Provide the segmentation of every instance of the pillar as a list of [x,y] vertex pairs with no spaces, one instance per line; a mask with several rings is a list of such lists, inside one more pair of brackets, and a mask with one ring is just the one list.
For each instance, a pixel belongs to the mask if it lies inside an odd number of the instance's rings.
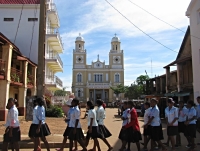
[[[180,72],[181,68],[180,64],[177,64],[177,88],[179,93],[181,90],[181,73]],[[179,95],[178,97],[178,101],[181,101],[181,97]]]
[[28,62],[27,61],[23,61],[22,66],[23,68],[22,72],[23,70],[23,81],[25,88],[27,85],[27,74],[28,66]]
[[113,100],[113,93],[111,89],[109,89],[109,91],[108,95],[109,93],[108,98],[109,100],[107,101],[112,102],[116,100]]
[[94,92],[93,96],[94,100],[94,105],[96,102],[96,92],[94,88]]
[[31,92],[32,96],[35,96],[37,92],[36,81],[36,76],[37,68],[35,65],[32,69],[32,74],[34,78],[33,81],[33,86],[35,86],[31,89],[32,93]]
[[26,101],[26,96],[27,88],[23,87],[19,87],[19,99],[18,97],[19,101],[18,99],[19,106],[18,109],[20,117],[21,116],[25,116]]
[[170,67],[167,67],[166,70],[166,92],[167,94],[169,90],[168,89],[169,85],[170,87]]
[[102,100],[105,101],[105,92],[103,87],[102,94],[103,92],[102,96]]

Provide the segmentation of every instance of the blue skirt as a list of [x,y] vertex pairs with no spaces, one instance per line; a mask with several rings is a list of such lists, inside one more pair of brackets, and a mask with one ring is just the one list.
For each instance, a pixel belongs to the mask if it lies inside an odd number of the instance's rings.
[[123,136],[124,134],[124,139],[123,137],[124,141],[129,142],[135,143],[140,141],[141,139],[142,141],[142,137],[140,131],[137,131],[132,128],[132,127],[128,127],[130,128],[125,129]]
[[11,142],[9,143],[17,142],[21,140],[21,132],[19,127],[15,127],[17,128],[13,128],[12,131],[12,137],[9,137],[9,130],[8,132],[4,134],[3,141],[4,142]]
[[74,134],[74,128],[70,128],[70,131],[68,137],[70,140],[81,140],[85,139],[83,132],[81,128],[77,128],[76,130],[76,134]]
[[103,125],[99,125],[99,134],[98,138],[102,138],[100,139],[105,138],[107,138],[111,136],[112,136],[112,135],[108,129]]

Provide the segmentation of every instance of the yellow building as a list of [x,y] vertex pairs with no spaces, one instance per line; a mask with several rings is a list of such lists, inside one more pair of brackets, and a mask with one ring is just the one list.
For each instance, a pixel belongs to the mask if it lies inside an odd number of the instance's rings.
[[[111,43],[111,48],[109,52],[109,64],[107,65],[99,59],[99,54],[96,61],[91,63],[89,66],[87,63],[87,52],[84,46],[85,42],[83,37],[80,34],[76,39],[75,44],[75,48],[73,51],[73,72],[72,87],[72,91],[76,94],[74,95],[82,101],[86,101],[91,100],[95,102],[96,102],[97,99],[101,99],[105,101],[106,102],[110,102],[116,99],[116,97],[112,90],[109,88],[112,86],[116,86],[120,84],[124,85],[124,57],[123,50],[121,50],[120,45],[120,40],[116,35],[112,38]],[[120,100],[124,96],[120,95],[122,96],[118,96]]]
[[0,97],[0,121],[5,120],[6,118],[7,111],[6,107],[7,101],[10,98],[15,98],[17,101],[17,106],[19,113],[20,117],[25,115],[26,101],[26,97],[29,96],[35,95],[36,91],[36,72],[37,66],[31,61],[27,58],[21,54],[20,50],[5,36],[0,32]]

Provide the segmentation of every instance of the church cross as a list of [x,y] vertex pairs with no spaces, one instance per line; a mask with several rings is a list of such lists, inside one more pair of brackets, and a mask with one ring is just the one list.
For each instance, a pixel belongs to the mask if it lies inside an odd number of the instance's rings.
[[99,61],[99,55],[98,53],[97,58]]
[[117,34],[115,32],[114,36],[115,34],[115,38]]

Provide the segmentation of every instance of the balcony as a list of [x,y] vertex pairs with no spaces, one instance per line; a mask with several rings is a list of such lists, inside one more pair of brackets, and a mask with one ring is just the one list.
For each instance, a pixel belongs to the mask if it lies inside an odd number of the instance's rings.
[[5,78],[5,60],[4,62],[1,58],[0,61],[0,80],[4,80]]
[[58,53],[62,53],[64,48],[63,49],[63,45],[61,37],[59,32],[57,28],[47,27],[46,32],[46,37],[48,41],[49,45],[50,44],[54,51],[57,51]]
[[46,62],[49,68],[50,68],[55,72],[63,72],[63,63],[59,55],[56,53],[52,51],[48,51],[50,52],[46,55],[45,59],[45,63]]
[[11,83],[15,85],[19,85],[19,86],[23,85],[23,75],[22,71],[18,70],[15,68],[11,68],[10,79],[11,79]]
[[55,27],[60,27],[60,23],[57,9],[55,4],[53,3],[47,3],[46,5],[47,11],[47,15],[50,21],[52,26]]
[[109,84],[111,83],[87,83],[87,87],[91,89],[109,89],[111,85]]
[[34,86],[34,82],[35,78],[33,75],[28,74],[27,77],[27,84],[28,88],[32,88]]
[[45,80],[45,84],[48,90],[54,91],[57,90],[62,89],[63,85],[62,81],[56,76],[54,75],[46,75]]

